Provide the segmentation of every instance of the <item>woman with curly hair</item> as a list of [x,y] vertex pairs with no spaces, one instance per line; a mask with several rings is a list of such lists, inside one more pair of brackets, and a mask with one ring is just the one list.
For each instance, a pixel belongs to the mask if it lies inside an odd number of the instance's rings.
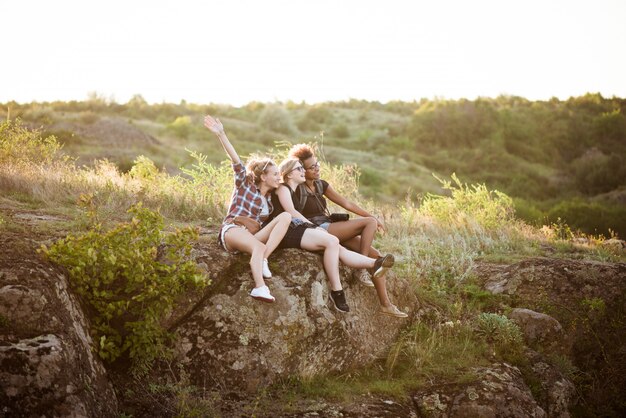
[[[338,238],[342,245],[352,250],[373,258],[377,258],[383,255],[371,245],[378,230],[385,231],[385,226],[382,221],[359,206],[338,193],[329,183],[320,178],[320,164],[312,148],[306,144],[297,144],[290,149],[289,156],[300,160],[305,171],[305,182],[296,189],[294,202],[295,207],[302,215]],[[328,215],[326,198],[347,210],[361,217],[342,221],[332,222]],[[363,269],[356,269],[353,274],[365,286],[374,286],[367,271]]]

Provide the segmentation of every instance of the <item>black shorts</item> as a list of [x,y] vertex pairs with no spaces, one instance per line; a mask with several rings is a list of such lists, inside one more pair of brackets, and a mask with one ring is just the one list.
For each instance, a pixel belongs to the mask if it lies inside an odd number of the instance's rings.
[[301,243],[302,237],[307,228],[315,227],[314,225],[308,224],[295,225],[294,223],[290,223],[289,227],[285,235],[282,240],[278,246],[279,249],[284,248],[301,248]]

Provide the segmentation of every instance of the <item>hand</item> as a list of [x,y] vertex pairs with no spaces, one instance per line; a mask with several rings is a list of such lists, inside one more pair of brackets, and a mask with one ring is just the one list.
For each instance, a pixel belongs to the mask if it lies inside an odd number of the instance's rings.
[[380,233],[384,233],[386,232],[386,228],[383,222],[383,221],[376,217],[375,218],[377,222],[377,229]]
[[224,128],[222,124],[219,119],[213,118],[212,116],[208,115],[204,118],[204,126],[217,135],[223,134],[224,132]]

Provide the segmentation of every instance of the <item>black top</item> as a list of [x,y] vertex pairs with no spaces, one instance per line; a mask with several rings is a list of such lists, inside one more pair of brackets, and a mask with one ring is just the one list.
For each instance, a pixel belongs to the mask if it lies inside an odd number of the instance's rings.
[[[273,206],[273,209],[268,218],[264,224],[268,223],[277,216],[285,211],[285,210],[280,202],[279,198],[276,193],[277,188],[271,192],[270,198]],[[278,187],[287,187],[290,192],[291,197],[293,202],[294,198],[294,192],[287,184],[282,184]]]
[[317,216],[322,216],[326,214],[327,202],[323,195],[326,191],[329,185],[325,180],[319,180],[322,185],[322,189],[323,193],[319,194],[316,187],[315,192],[311,192],[304,183],[298,186],[295,193],[291,195],[294,203],[300,201],[301,192],[306,194],[306,200],[304,206],[300,211],[300,212],[305,218],[310,219]]

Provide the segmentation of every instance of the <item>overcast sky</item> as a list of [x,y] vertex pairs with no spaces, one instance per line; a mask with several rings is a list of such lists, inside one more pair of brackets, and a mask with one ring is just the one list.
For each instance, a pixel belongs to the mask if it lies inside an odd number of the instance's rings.
[[443,97],[452,99],[517,95],[532,99],[566,98],[590,92],[626,97],[626,1],[620,0],[493,0],[405,0],[312,0],[147,1],[141,0],[73,1],[0,0],[0,34],[2,41],[0,72],[0,102],[15,100],[19,102],[85,99],[90,91],[122,103],[138,93],[150,102],[230,103],[238,106],[251,101],[304,100],[308,103],[355,98],[382,101]]

